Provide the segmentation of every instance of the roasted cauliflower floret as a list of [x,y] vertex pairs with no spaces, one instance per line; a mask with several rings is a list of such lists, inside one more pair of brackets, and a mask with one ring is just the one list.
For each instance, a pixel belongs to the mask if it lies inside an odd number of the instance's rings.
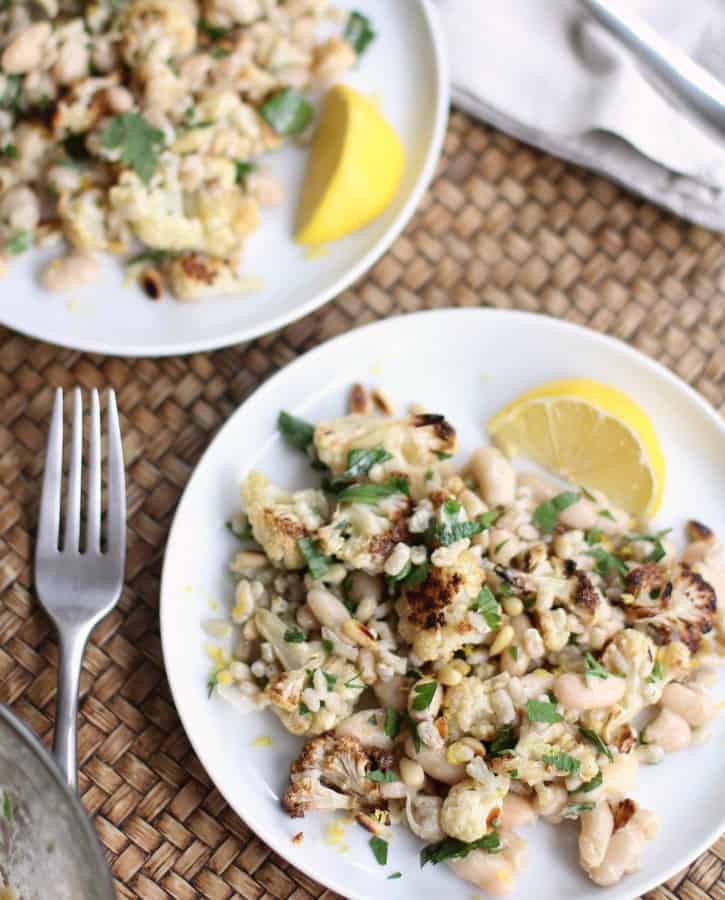
[[244,276],[240,276],[232,265],[221,258],[194,253],[177,256],[163,266],[173,294],[180,300],[187,302],[197,302],[209,297],[243,293],[255,288],[255,282]]
[[488,777],[481,781],[470,778],[458,783],[452,787],[444,801],[440,815],[440,824],[443,831],[450,836],[467,843],[478,840],[492,828],[501,815],[503,799],[508,791],[510,781],[507,776],[497,776],[487,770]]
[[291,817],[302,817],[309,811],[339,809],[363,810],[377,808],[382,802],[380,783],[367,777],[372,770],[386,771],[394,767],[397,758],[389,751],[363,747],[356,737],[324,734],[307,742],[300,756],[292,765],[289,786],[282,800],[283,807]]
[[371,575],[381,574],[386,560],[397,543],[407,541],[409,537],[407,518],[410,507],[410,499],[403,494],[397,494],[383,499],[375,505],[360,503],[341,503],[336,509],[330,524],[319,529],[318,536],[321,551]]
[[486,683],[477,677],[466,677],[457,685],[446,689],[444,706],[450,734],[454,737],[470,734],[479,738],[489,738],[491,723],[495,718],[491,704],[491,692]]
[[331,468],[333,475],[339,475],[347,468],[350,450],[381,448],[388,452],[391,458],[380,465],[383,473],[403,473],[411,479],[411,492],[416,498],[425,487],[425,471],[440,464],[439,453],[453,454],[457,448],[457,440],[455,430],[441,415],[427,414],[414,415],[403,418],[383,418],[354,414],[327,422],[319,423],[315,429],[314,442],[319,459]]
[[490,763],[492,769],[498,773],[518,772],[517,778],[531,786],[576,774],[585,782],[594,778],[598,771],[595,748],[589,743],[583,741],[577,727],[565,721],[544,725],[524,721],[521,726],[519,739],[512,753],[492,759]]
[[300,538],[309,537],[324,521],[328,511],[327,501],[323,492],[311,489],[290,493],[274,486],[260,473],[252,471],[242,485],[242,499],[255,538],[273,563],[287,569],[300,569],[305,567],[305,560],[297,543]]
[[420,585],[404,589],[398,602],[399,632],[402,638],[410,643],[415,654],[424,661],[444,660],[449,658],[464,645],[480,643],[490,629],[481,616],[470,609],[482,589],[484,574],[476,557],[470,550],[463,550],[453,565],[441,567],[430,565],[427,580]]
[[710,584],[686,563],[682,563],[669,571],[653,562],[632,570],[627,577],[625,587],[631,600],[625,606],[626,622],[650,634],[659,646],[680,640],[694,653],[699,647],[704,635],[713,628],[717,604],[715,592]]

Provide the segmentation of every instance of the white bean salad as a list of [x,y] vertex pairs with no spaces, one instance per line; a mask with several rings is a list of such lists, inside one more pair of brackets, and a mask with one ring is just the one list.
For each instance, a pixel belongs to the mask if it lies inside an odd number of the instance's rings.
[[371,23],[359,13],[342,13],[325,0],[41,0],[37,2],[5,1],[0,10],[0,271],[14,257],[37,245],[65,242],[69,253],[49,265],[40,280],[50,291],[65,291],[94,281],[100,270],[95,253],[133,254],[127,262],[149,297],[157,300],[166,288],[184,302],[251,289],[254,281],[243,273],[245,245],[260,223],[260,209],[284,202],[282,186],[258,161],[290,138],[304,141],[314,124],[313,96],[352,66],[374,37]]
[[495,895],[509,893],[526,859],[526,842],[518,832],[539,818],[579,829],[579,863],[594,883],[608,887],[635,870],[658,828],[657,818],[631,797],[639,764],[654,764],[702,739],[717,707],[705,690],[714,677],[725,626],[725,568],[718,539],[703,523],[688,522],[688,546],[679,558],[668,532],[648,530],[595,491],[561,487],[533,473],[519,472],[492,446],[476,450],[462,468],[454,463],[457,434],[443,416],[416,408],[397,418],[385,396],[354,386],[349,415],[314,426],[283,412],[278,420],[285,441],[306,455],[322,480],[321,488],[290,491],[273,486],[262,473],[251,471],[242,487],[243,512],[229,525],[243,546],[229,564],[236,591],[230,620],[211,620],[205,629],[227,643],[208,646],[214,665],[208,686],[243,712],[266,708],[306,744],[293,764],[282,806],[294,818],[318,810],[343,810],[371,832],[370,847],[379,863],[387,864],[389,826],[404,823],[422,840],[421,865],[446,863],[462,878]]

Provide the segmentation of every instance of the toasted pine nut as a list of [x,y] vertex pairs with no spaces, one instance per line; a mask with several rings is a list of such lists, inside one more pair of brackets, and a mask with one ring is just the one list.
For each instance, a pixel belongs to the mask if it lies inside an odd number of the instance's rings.
[[495,656],[499,654],[511,644],[514,638],[514,629],[509,625],[504,625],[500,630],[489,650],[489,657]]
[[463,679],[462,673],[456,668],[449,664],[445,664],[437,674],[438,681],[444,686],[449,687],[459,684]]
[[420,789],[423,785],[425,778],[425,774],[421,765],[417,762],[406,757],[402,757],[399,764],[400,772],[402,781],[409,787],[416,789]]

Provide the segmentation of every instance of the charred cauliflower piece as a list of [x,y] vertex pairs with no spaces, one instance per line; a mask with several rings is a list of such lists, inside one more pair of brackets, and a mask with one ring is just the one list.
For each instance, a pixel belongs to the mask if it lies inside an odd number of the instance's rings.
[[347,467],[350,450],[382,448],[392,457],[381,465],[383,473],[400,473],[410,477],[413,496],[425,491],[425,471],[440,464],[439,453],[454,454],[457,448],[457,439],[455,431],[442,415],[430,414],[413,415],[403,418],[384,418],[355,414],[316,425],[314,436],[314,443],[319,459],[331,468],[333,475],[340,475]]
[[625,587],[631,598],[625,609],[627,623],[649,633],[658,645],[668,644],[674,641],[682,641],[693,653],[697,651],[704,635],[713,628],[717,604],[715,593],[711,585],[698,573],[684,562],[669,571],[653,562],[632,570],[627,577]]
[[324,522],[328,508],[324,493],[316,490],[306,490],[290,493],[274,486],[260,472],[252,471],[242,485],[242,499],[255,539],[263,548],[266,554],[273,563],[287,569],[303,569],[306,563],[297,543],[300,538],[309,536]]
[[490,738],[491,722],[496,720],[491,703],[491,690],[489,685],[476,676],[464,677],[459,684],[447,689],[445,694],[444,705],[450,735],[454,737],[469,734],[479,738]]
[[401,493],[383,499],[375,505],[356,503],[343,503],[338,506],[329,525],[319,529],[318,536],[321,551],[346,563],[352,568],[361,570],[371,575],[382,574],[385,561],[397,543],[407,541],[409,537],[407,519],[410,509],[410,499]]
[[427,580],[420,585],[403,590],[398,602],[399,632],[404,641],[411,643],[413,652],[423,661],[446,660],[466,644],[480,643],[489,629],[481,617],[471,611],[471,606],[482,590],[484,574],[473,552],[465,550],[459,554],[453,565],[441,567],[430,565]]
[[372,770],[386,771],[396,766],[396,757],[389,751],[373,748],[364,748],[356,737],[323,734],[307,742],[301,754],[292,766],[289,785],[282,800],[283,809],[292,817],[303,817],[307,812],[323,810],[346,809],[358,811],[374,809],[384,803],[380,790],[380,783],[372,780],[368,776]]
[[440,826],[447,835],[468,843],[481,839],[493,826],[494,822],[501,816],[503,799],[508,791],[509,779],[489,772],[489,777],[482,782],[472,779],[467,779],[456,784],[451,788],[443,804],[440,815]]

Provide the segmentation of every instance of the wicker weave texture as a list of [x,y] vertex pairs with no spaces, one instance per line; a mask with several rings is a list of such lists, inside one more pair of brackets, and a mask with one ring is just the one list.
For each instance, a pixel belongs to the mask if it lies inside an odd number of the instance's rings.
[[[55,703],[57,646],[48,621],[33,599],[31,562],[45,436],[54,386],[113,387],[118,391],[127,458],[129,517],[127,586],[117,609],[96,628],[85,658],[80,729],[81,795],[95,821],[122,898],[211,900],[334,897],[264,846],[227,806],[194,756],[175,712],[163,671],[158,624],[158,597],[163,548],[176,504],[197,460],[225,419],[264,379],[309,348],[352,327],[396,313],[451,305],[507,307],[549,313],[620,337],[671,368],[721,411],[725,409],[725,239],[677,220],[603,180],[530,149],[459,114],[453,114],[436,181],[404,235],[365,278],[326,307],[287,328],[245,346],[183,358],[155,360],[112,359],[55,348],[0,329],[0,697],[49,742]],[[650,897],[725,900],[725,837]]]

